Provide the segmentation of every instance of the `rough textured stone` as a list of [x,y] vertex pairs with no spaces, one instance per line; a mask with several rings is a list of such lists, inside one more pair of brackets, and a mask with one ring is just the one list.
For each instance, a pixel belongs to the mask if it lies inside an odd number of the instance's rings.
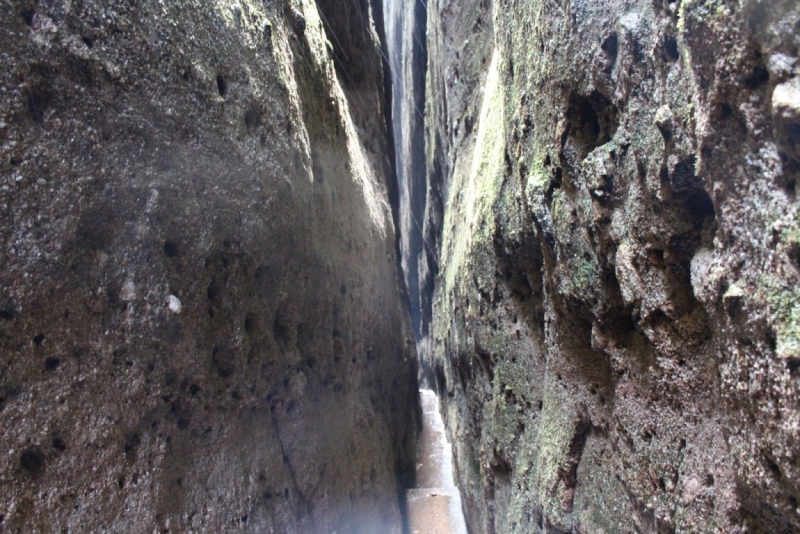
[[795,190],[798,173],[798,28],[800,9],[794,1],[649,0],[617,1],[429,0],[428,5],[428,82],[426,102],[427,200],[425,230],[439,246],[430,336],[421,342],[427,377],[440,391],[468,519],[472,532],[796,532],[800,527],[800,397],[800,260],[800,221]]
[[374,18],[383,13],[379,2],[354,2],[346,11],[333,1],[152,2],[13,0],[0,5],[0,93],[0,517],[2,532],[107,531],[399,532],[399,479],[410,472],[417,417],[415,351],[396,270],[394,230],[386,193],[392,171],[388,160],[383,66]]

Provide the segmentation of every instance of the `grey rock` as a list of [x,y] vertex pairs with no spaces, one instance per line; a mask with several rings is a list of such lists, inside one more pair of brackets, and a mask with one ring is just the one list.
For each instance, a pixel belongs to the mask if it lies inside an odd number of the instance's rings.
[[439,390],[468,522],[472,532],[798,532],[800,367],[797,177],[797,2],[548,1],[508,2],[429,0],[427,15],[426,167],[425,227],[438,259],[429,283],[416,288],[419,302],[433,302],[420,347],[425,381]]
[[[381,57],[368,6],[360,4],[333,27],[341,39],[362,42],[347,52],[361,70],[345,74],[328,57],[322,25],[299,28],[288,2],[247,0],[236,3],[86,1],[33,3],[13,0],[0,6],[0,122],[0,464],[0,532],[230,532],[401,532],[398,486],[411,470],[417,424],[416,355],[396,269],[394,227],[386,193],[390,180]],[[303,21],[319,19],[313,2],[297,8]]]

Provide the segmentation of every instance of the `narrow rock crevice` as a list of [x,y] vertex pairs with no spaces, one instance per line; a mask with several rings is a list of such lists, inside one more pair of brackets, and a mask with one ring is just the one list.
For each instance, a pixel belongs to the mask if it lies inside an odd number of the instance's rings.
[[183,0],[136,5],[119,1],[76,0],[67,5],[9,0],[2,11],[0,98],[0,423],[0,529],[147,532],[733,532],[800,532],[800,380],[800,226],[796,190],[800,158],[800,7],[796,1],[314,0],[241,0],[200,6]]

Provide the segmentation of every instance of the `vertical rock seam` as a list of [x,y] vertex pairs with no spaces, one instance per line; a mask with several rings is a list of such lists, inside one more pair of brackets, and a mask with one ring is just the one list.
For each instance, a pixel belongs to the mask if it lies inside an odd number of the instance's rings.
[[427,15],[424,2],[400,0],[386,0],[384,7],[389,61],[391,66],[393,103],[392,110],[399,210],[398,231],[400,238],[401,267],[408,290],[409,306],[417,340],[427,336],[430,322],[429,309],[429,298],[432,288],[428,289],[433,279],[429,274],[431,270],[431,254],[434,249],[427,241],[424,232],[424,222],[427,192],[424,136],[425,78],[427,61],[426,28]]
[[[554,1],[431,0],[427,1],[426,176],[424,188],[406,174],[407,190],[426,189],[425,240],[435,244],[436,269],[429,336],[419,344],[427,381],[439,391],[470,532],[787,532],[800,531],[800,297],[800,216],[795,192],[800,162],[800,5],[790,0],[724,2],[715,0]],[[404,249],[407,269],[416,260]],[[409,194],[405,211],[416,207]]]
[[13,0],[2,5],[0,97],[0,499],[0,531],[225,532],[402,532],[402,487],[411,480],[419,415],[414,336],[396,263],[395,232],[387,192],[394,188],[379,27],[381,3],[352,0],[345,9],[333,1],[243,0],[202,4],[178,0],[151,3],[83,0],[65,3]]

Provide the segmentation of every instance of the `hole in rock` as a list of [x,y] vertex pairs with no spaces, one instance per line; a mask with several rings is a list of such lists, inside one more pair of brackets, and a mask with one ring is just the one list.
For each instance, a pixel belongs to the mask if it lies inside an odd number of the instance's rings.
[[227,94],[227,84],[223,76],[222,75],[218,75],[216,79],[217,86],[219,95],[223,97]]
[[233,375],[235,368],[233,351],[226,347],[218,346],[213,350],[212,357],[212,364],[217,374],[221,378],[228,378]]
[[174,369],[170,369],[164,373],[164,385],[168,387],[174,385],[177,381],[179,377],[178,373]]
[[216,280],[213,280],[209,285],[207,289],[207,296],[208,300],[213,301],[217,299],[221,292],[221,288]]
[[696,178],[695,170],[696,162],[696,156],[693,154],[676,164],[672,172],[669,176],[672,188],[677,191],[685,190],[695,184]]
[[705,190],[699,190],[688,198],[688,206],[690,213],[695,221],[695,224],[701,224],[707,218],[715,218],[715,209],[711,198]]
[[783,479],[783,475],[781,470],[777,464],[771,457],[765,456],[764,459],[769,469],[772,473],[775,478],[779,480]]
[[745,79],[745,83],[748,88],[752,90],[757,89],[768,82],[770,78],[767,68],[762,65],[754,67],[752,71],[749,76]]
[[45,456],[38,447],[31,447],[22,452],[20,459],[20,467],[30,475],[35,475],[41,472],[44,468]]
[[255,327],[255,319],[253,315],[249,314],[245,317],[244,326],[245,332],[252,333]]
[[601,49],[613,58],[616,58],[618,51],[618,37],[616,33],[611,33],[604,41],[601,46]]
[[23,19],[26,25],[32,26],[34,21],[35,11],[34,9],[23,9],[20,11],[20,15]]
[[666,53],[668,58],[673,61],[677,61],[680,56],[676,37],[672,36],[667,36],[664,41],[664,49]]
[[765,340],[768,346],[773,353],[777,350],[777,338],[775,333],[771,330],[767,330],[765,334]]
[[789,259],[795,267],[795,268],[800,269],[800,243],[792,243],[789,247],[787,254],[789,257]]
[[793,147],[797,147],[798,144],[800,144],[800,123],[794,123],[787,126],[787,138],[789,142]]
[[129,435],[126,439],[124,447],[124,451],[126,455],[130,457],[134,455],[136,450],[141,443],[140,436],[136,433],[134,433]]
[[163,249],[166,256],[171,258],[176,257],[179,253],[179,248],[177,243],[168,239],[164,244]]
[[606,98],[594,90],[588,97],[574,93],[570,98],[569,107],[566,114],[570,124],[566,141],[571,139],[580,153],[581,159],[585,158],[592,150],[608,142],[616,132],[618,125],[618,112],[615,106]]
[[784,185],[784,187],[789,194],[793,196],[796,194],[796,181],[795,179],[791,179],[787,181],[786,181]]

